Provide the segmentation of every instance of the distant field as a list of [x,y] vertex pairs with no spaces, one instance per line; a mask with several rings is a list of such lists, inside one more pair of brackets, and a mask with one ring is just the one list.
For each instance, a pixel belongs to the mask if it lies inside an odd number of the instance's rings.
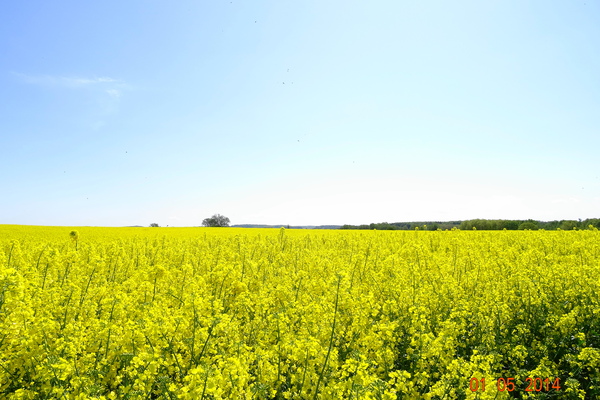
[[0,225],[0,398],[13,399],[255,399],[600,399],[600,234],[599,230],[571,231],[345,231],[223,228],[101,228],[37,227]]

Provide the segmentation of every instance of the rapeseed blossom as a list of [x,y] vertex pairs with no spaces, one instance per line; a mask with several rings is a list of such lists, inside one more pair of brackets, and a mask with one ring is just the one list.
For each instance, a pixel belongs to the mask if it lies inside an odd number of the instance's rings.
[[[158,398],[171,399],[498,399],[544,395],[559,399],[600,398],[600,238],[598,230],[553,231],[343,231],[177,228],[162,236],[159,228],[77,228],[0,226],[0,393],[7,399],[65,398],[134,399]],[[544,392],[526,392],[528,384],[544,386]]]

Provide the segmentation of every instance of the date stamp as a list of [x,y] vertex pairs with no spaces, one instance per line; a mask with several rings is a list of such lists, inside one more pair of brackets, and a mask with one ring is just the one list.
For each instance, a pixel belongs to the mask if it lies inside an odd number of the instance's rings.
[[[560,382],[560,378],[526,377],[524,384],[524,391],[527,392],[558,391],[561,389]],[[507,378],[501,377],[496,379],[495,378],[496,389],[501,392],[506,391],[511,392],[519,389],[515,382],[515,378],[509,377]],[[473,392],[486,390],[486,382],[485,378],[481,378],[471,377],[469,384],[469,389]]]

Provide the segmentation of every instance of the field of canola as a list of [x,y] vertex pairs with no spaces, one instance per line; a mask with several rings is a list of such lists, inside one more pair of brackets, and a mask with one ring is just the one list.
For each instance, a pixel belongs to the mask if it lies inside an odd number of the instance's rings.
[[574,231],[336,231],[216,228],[96,228],[0,226],[0,399],[331,399],[600,399],[600,231]]

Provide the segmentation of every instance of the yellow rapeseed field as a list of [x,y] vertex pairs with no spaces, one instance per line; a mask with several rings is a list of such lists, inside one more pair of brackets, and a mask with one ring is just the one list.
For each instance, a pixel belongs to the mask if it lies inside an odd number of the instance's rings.
[[600,233],[594,229],[578,231],[339,231],[215,228],[91,228],[0,226],[0,399],[296,399],[600,399]]

